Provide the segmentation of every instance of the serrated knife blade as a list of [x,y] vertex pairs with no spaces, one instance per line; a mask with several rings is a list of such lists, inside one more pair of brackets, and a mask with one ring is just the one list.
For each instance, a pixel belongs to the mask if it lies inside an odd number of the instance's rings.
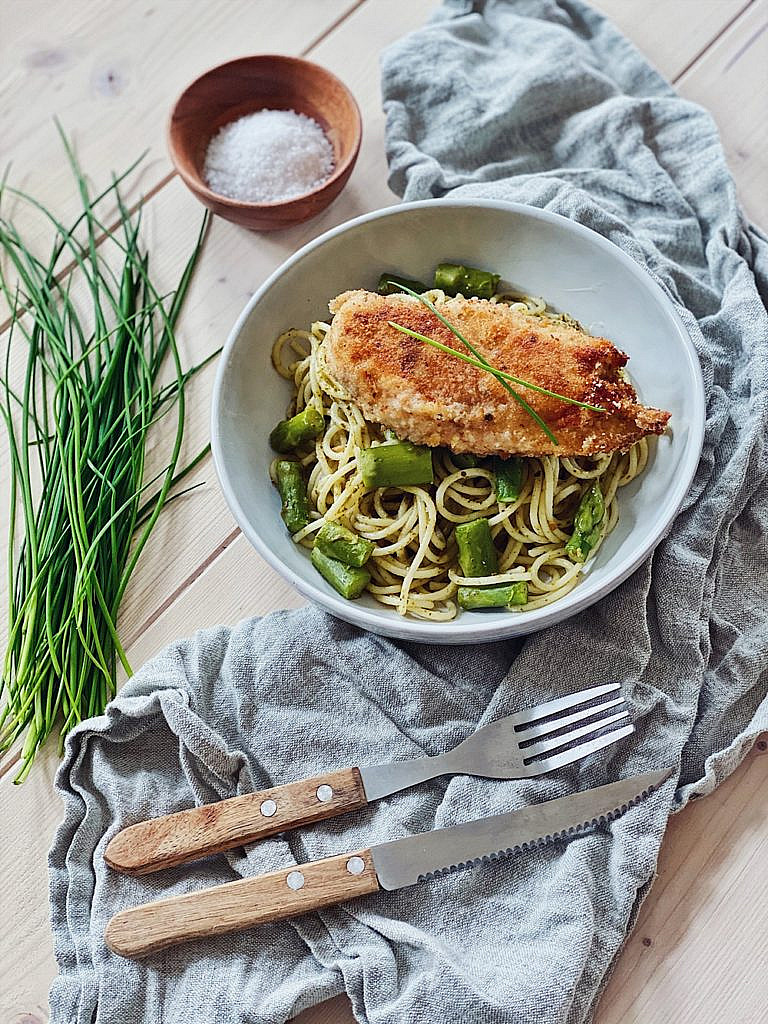
[[603,821],[612,820],[658,788],[672,775],[670,769],[635,776],[585,791],[462,824],[395,840],[371,847],[373,864],[379,884],[384,889],[391,890],[415,884],[420,880],[508,855],[532,846],[544,844],[576,834]]

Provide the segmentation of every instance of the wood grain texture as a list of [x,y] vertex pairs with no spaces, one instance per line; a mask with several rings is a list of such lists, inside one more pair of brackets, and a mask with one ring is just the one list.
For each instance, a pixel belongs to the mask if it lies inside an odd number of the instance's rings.
[[[365,129],[360,154],[349,184],[334,204],[316,219],[283,232],[258,236],[218,219],[214,221],[199,265],[192,282],[178,330],[182,357],[186,366],[203,359],[221,345],[243,306],[260,283],[298,247],[338,223],[377,207],[391,205],[396,198],[386,185],[387,169],[384,151],[384,119],[380,108],[379,69],[368,42],[361,46],[360,40],[377,39],[376,46],[382,46],[425,21],[433,0],[395,0],[389,8],[391,18],[379,6],[363,19],[367,4],[338,27],[309,56],[339,74],[351,89],[365,113]],[[156,526],[121,606],[120,633],[128,647],[231,542],[238,531],[218,486],[211,458],[204,461],[184,483],[197,489],[166,509]],[[146,237],[170,287],[180,269],[196,230],[201,208],[176,176],[145,207]],[[270,570],[266,578],[259,574],[260,560],[250,565],[236,587],[225,587],[232,601],[225,621],[278,607],[291,607],[304,602]],[[210,398],[216,367],[214,363],[190,382],[182,464],[210,439]],[[153,442],[148,472],[160,467],[166,439],[158,435]],[[254,583],[261,598],[254,607],[239,587],[249,590]],[[0,603],[5,607],[5,574],[0,574]],[[0,517],[0,539],[6,526],[4,517]],[[7,459],[6,446],[1,447],[0,460]]]
[[692,66],[679,80],[678,87],[683,95],[703,105],[714,112],[730,168],[735,179],[739,197],[748,215],[765,229],[768,222],[768,0],[754,0],[743,16],[733,23],[711,49],[706,59]]
[[110,949],[125,957],[138,958],[180,943],[247,929],[263,924],[299,915],[378,891],[379,885],[369,848],[344,854],[203,890],[173,897],[120,912],[110,920],[104,938]]
[[[207,69],[228,59],[257,52],[303,55],[345,14],[356,7],[358,0],[291,0],[289,17],[283,3],[266,0],[224,0],[219,4],[201,0],[140,0],[130,3],[78,0],[64,5],[45,0],[8,0],[0,12],[0,147],[2,170],[12,161],[11,181],[55,207],[65,222],[78,210],[78,201],[53,122],[54,115],[73,137],[80,160],[93,181],[108,182],[111,171],[123,170],[147,149],[147,156],[128,196],[135,199],[152,194],[174,172],[166,150],[165,133],[171,106],[186,85]],[[34,243],[47,235],[43,220],[17,207],[16,213]],[[0,301],[0,329],[5,325],[7,310]]]
[[[178,20],[176,3],[122,5],[81,0],[63,6],[35,0],[34,4],[5,4],[2,15],[0,81],[3,152],[11,157],[19,180],[57,202],[70,194],[49,117],[57,111],[74,133],[85,163],[95,178],[126,162],[150,142],[154,161],[135,191],[151,191],[168,178],[162,143],[163,115],[181,87],[203,68],[254,49],[297,53],[309,27],[321,35],[351,4],[325,0],[291,0],[291,17],[278,0],[228,0],[229,18],[215,28],[219,6],[190,0],[198,15]],[[768,757],[754,755],[725,785],[672,820],[662,852],[660,873],[598,1009],[598,1023],[678,1021],[688,1024],[754,1024],[765,1019],[768,979],[764,970],[766,919],[760,881],[764,874],[768,821],[762,809],[768,785]],[[363,145],[353,176],[338,201],[316,220],[281,234],[259,239],[222,222],[216,223],[181,326],[189,358],[217,347],[255,286],[296,247],[341,220],[396,201],[387,187],[377,53],[392,39],[423,22],[434,4],[429,0],[367,0],[308,55],[338,73],[359,100],[365,123]],[[141,561],[123,608],[130,660],[137,665],[167,643],[200,627],[304,603],[242,540],[220,496],[211,464],[200,467],[193,482],[206,484],[168,509]],[[729,125],[749,144],[743,158],[731,156],[735,177],[757,222],[768,225],[768,198],[755,171],[764,153],[756,145],[766,127],[764,71],[752,57],[764,37],[744,32],[744,17],[764,5],[753,2],[716,45],[730,48],[716,75],[708,46],[746,5],[726,0],[596,0],[669,78],[685,73],[682,89],[711,108],[727,143]],[[0,869],[8,896],[0,940],[0,1023],[37,1024],[47,1019],[47,991],[55,971],[48,920],[46,853],[62,811],[50,783],[59,758],[50,746],[23,788],[0,779],[0,817],[6,823],[0,848]],[[146,211],[157,261],[172,271],[197,205],[176,178],[151,198]],[[208,437],[209,378],[202,377],[191,394],[189,448]],[[353,1024],[349,1002],[342,997],[300,1014],[301,1024]],[[111,94],[99,90],[112,71]],[[688,92],[697,83],[711,83],[699,93]],[[744,193],[742,182],[753,181],[752,193]]]
[[129,875],[141,875],[235,848],[279,833],[364,807],[367,802],[359,770],[354,767],[196,807],[134,824],[116,834],[105,848],[104,859],[113,868]]
[[768,781],[768,737],[762,738],[747,757],[741,767],[711,795],[695,801],[670,821],[658,861],[658,876],[618,961],[597,1009],[595,1024],[764,1024],[768,1019],[768,981],[764,968],[768,955],[768,907],[765,896],[765,882],[768,877],[768,822],[764,810]]
[[670,81],[675,81],[721,34],[734,19],[750,5],[751,0],[679,0],[671,3],[667,0],[593,0],[593,5],[613,21],[643,53],[646,58]]

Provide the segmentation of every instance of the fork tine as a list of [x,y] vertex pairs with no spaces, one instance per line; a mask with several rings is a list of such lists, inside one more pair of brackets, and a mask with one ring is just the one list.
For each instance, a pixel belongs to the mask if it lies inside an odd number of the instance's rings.
[[601,736],[572,748],[539,761],[525,765],[531,776],[547,773],[558,768],[568,765],[587,756],[632,734],[635,730],[631,723]]
[[621,696],[608,701],[580,710],[564,717],[551,719],[526,727],[516,734],[518,745],[538,737],[547,735],[568,725],[602,713],[609,709],[625,703],[625,698]]
[[513,716],[515,725],[524,725],[569,709],[592,700],[598,697],[620,690],[620,683],[613,682],[573,693],[567,695],[522,711]]
[[541,740],[520,749],[525,760],[537,756],[550,750],[555,750],[576,740],[591,735],[609,725],[629,717],[627,710],[607,716],[599,720],[571,730],[564,734]]

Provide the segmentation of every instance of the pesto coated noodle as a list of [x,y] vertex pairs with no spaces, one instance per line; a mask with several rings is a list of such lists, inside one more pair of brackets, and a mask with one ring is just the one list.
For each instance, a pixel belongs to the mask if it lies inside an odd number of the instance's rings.
[[[325,369],[322,345],[330,324],[318,320],[307,330],[292,329],[281,334],[274,344],[272,358],[276,371],[295,386],[289,416],[311,405],[324,415],[327,425],[323,434],[309,447],[297,453],[307,477],[311,522],[292,537],[308,548],[324,522],[337,520],[376,546],[366,566],[372,575],[367,589],[374,599],[404,616],[436,621],[451,621],[459,612],[456,596],[459,585],[477,586],[527,581],[528,603],[512,610],[525,611],[551,604],[567,594],[578,582],[585,566],[568,558],[564,548],[573,530],[573,518],[583,494],[598,481],[605,504],[602,532],[590,558],[619,519],[618,491],[644,471],[648,456],[648,441],[644,438],[623,453],[574,458],[550,456],[525,459],[522,489],[516,501],[501,503],[496,499],[494,474],[486,467],[462,468],[448,449],[433,449],[434,484],[417,486],[372,488],[364,486],[357,462],[357,452],[388,440],[384,428],[366,420],[359,408]],[[499,570],[492,577],[461,577],[453,534],[456,524],[487,517],[498,555]],[[551,315],[542,299],[499,295],[490,301],[518,302],[531,314],[576,324],[567,314]],[[425,294],[439,306],[445,295],[434,289]]]

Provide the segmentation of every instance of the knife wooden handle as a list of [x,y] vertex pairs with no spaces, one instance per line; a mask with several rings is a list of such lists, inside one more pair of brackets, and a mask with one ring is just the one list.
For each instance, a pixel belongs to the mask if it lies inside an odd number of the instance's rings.
[[377,891],[379,887],[370,849],[362,849],[344,855],[333,857],[187,894],[173,897],[120,912],[109,921],[104,939],[112,951],[124,957],[137,958],[183,942],[240,930],[294,916]]
[[317,777],[192,808],[132,825],[116,834],[105,848],[104,859],[112,868],[131,875],[140,875],[173,866],[249,843],[291,829],[365,806],[367,801],[359,769],[352,767]]

